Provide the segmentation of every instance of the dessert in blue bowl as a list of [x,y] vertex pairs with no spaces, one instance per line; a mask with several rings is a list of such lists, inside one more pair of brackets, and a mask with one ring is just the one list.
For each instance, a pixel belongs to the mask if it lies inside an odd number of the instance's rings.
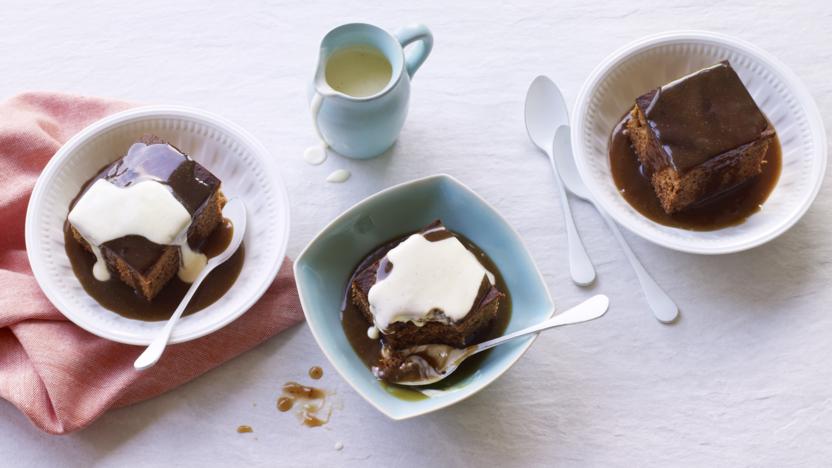
[[[468,263],[476,290],[485,270],[494,291],[489,299],[474,295],[445,298],[447,305],[455,299],[480,301],[483,307],[462,307],[459,316],[439,314],[448,327],[432,326],[433,332],[444,330],[451,334],[456,323],[458,335],[450,339],[465,343],[527,327],[550,317],[554,311],[554,305],[540,273],[516,231],[483,199],[455,178],[447,175],[436,175],[394,186],[371,196],[352,207],[329,224],[313,239],[296,260],[294,268],[301,302],[310,328],[319,345],[334,367],[357,392],[376,408],[393,419],[406,419],[446,407],[462,400],[484,388],[511,367],[531,345],[535,337],[523,338],[491,350],[479,359],[473,359],[453,375],[429,388],[392,385],[380,379],[368,359],[366,346],[373,347],[373,338],[357,339],[371,328],[383,324],[378,334],[383,343],[386,332],[406,333],[406,322],[426,324],[429,310],[425,310],[425,317],[399,317],[397,329],[389,322],[396,322],[395,314],[379,312],[372,324],[373,314],[356,314],[351,289],[358,266],[385,245],[391,246],[385,254],[411,237],[418,247],[418,236],[437,220],[441,220],[443,227],[479,260]],[[478,314],[483,323],[461,325],[466,313]],[[466,257],[458,247],[447,244],[456,255],[454,262]],[[405,251],[398,254],[398,258],[419,258],[419,254]],[[411,333],[405,342],[412,343],[415,336]],[[396,296],[386,293],[388,300]]]

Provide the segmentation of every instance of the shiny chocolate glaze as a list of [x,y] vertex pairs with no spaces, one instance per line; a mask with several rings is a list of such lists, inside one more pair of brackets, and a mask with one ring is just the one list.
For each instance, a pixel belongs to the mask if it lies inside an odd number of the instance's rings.
[[776,134],[772,139],[768,147],[761,173],[743,184],[704,202],[677,213],[669,214],[664,211],[650,181],[650,170],[641,164],[627,134],[626,123],[630,116],[629,111],[614,129],[610,137],[609,146],[610,167],[613,179],[619,192],[630,205],[647,218],[664,225],[695,231],[708,231],[739,224],[758,211],[776,185],[781,171],[781,147]]
[[[125,156],[101,169],[96,175],[87,182],[70,206],[70,211],[75,203],[96,180],[103,179],[119,187],[126,187],[147,180],[154,180],[169,186],[172,193],[195,219],[202,208],[220,187],[220,180],[205,168],[174,147],[156,136],[144,136],[130,147]],[[143,274],[155,264],[164,252],[165,247],[152,242],[141,236],[130,235],[104,243],[102,247],[111,250],[135,270]]]
[[645,116],[655,138],[665,154],[668,163],[678,172],[683,173],[723,153],[773,133],[767,120],[736,73],[726,60],[663,86],[636,99],[636,104]]

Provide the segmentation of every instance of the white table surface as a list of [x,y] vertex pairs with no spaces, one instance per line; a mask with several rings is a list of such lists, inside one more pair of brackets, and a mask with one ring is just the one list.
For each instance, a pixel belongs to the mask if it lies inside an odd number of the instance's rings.
[[[742,1],[704,7],[697,1],[604,2],[600,1],[316,2],[298,2],[136,2],[21,2],[0,8],[0,97],[31,89],[58,90],[141,101],[197,106],[233,119],[263,141],[280,163],[293,203],[290,255],[296,255],[319,228],[355,201],[392,184],[441,171],[457,176],[495,205],[519,231],[534,255],[559,306],[568,306],[596,292],[609,294],[613,305],[603,321],[545,334],[513,369],[481,393],[449,409],[402,423],[390,421],[361,399],[328,364],[303,324],[195,381],[152,401],[108,413],[87,430],[61,438],[39,432],[11,404],[0,402],[0,464],[86,466],[95,462],[104,465],[462,466],[547,465],[664,466],[828,464],[832,457],[832,313],[832,249],[828,228],[832,223],[832,186],[828,179],[813,207],[798,225],[776,241],[744,254],[702,257],[668,251],[626,234],[636,253],[682,308],[682,319],[676,326],[661,326],[651,317],[631,270],[602,221],[587,205],[573,200],[575,217],[599,276],[594,288],[580,289],[569,281],[560,208],[546,161],[527,140],[522,119],[523,95],[532,77],[545,72],[559,83],[571,103],[591,68],[622,43],[668,29],[701,28],[732,34],[756,44],[783,60],[804,80],[821,109],[827,128],[832,127],[831,2]],[[368,21],[390,29],[415,21],[429,25],[435,36],[434,52],[415,77],[409,119],[393,153],[371,162],[357,163],[334,157],[321,167],[306,166],[300,155],[314,140],[303,92],[314,69],[319,39],[332,27],[348,21]],[[328,426],[316,429],[301,427],[292,415],[274,410],[281,383],[305,378],[309,365],[324,366],[323,387],[336,391],[338,405]],[[354,176],[342,186],[323,182],[330,170],[350,168]],[[255,434],[237,435],[239,424],[253,425]]]

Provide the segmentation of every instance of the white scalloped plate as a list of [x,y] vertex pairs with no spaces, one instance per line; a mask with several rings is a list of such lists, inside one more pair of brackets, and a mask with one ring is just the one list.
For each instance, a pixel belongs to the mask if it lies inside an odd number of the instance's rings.
[[147,322],[125,318],[102,307],[86,293],[74,274],[65,252],[62,227],[67,215],[69,203],[84,183],[99,169],[124,154],[132,142],[145,133],[152,133],[166,139],[209,169],[222,180],[222,190],[229,197],[241,197],[246,204],[248,216],[244,265],[236,282],[224,296],[210,306],[182,319],[173,332],[171,343],[184,342],[212,333],[236,319],[250,308],[272,282],[284,258],[289,232],[289,205],[287,192],[273,159],[264,146],[243,129],[224,119],[204,111],[176,106],[148,106],[125,111],[105,118],[87,127],[64,144],[48,163],[36,182],[27,211],[25,233],[27,252],[35,278],[51,302],[69,319],[91,333],[117,342],[140,345],[149,344],[162,328],[164,322]]
[[[785,65],[767,53],[750,44],[723,35],[706,32],[672,32],[641,39],[613,53],[596,68],[585,82],[577,99],[571,134],[576,161],[581,175],[594,197],[616,221],[638,235],[661,246],[685,252],[704,254],[723,254],[749,249],[774,239],[796,223],[815,199],[824,176],[827,157],[826,135],[818,109],[804,85]],[[689,73],[725,59],[729,60],[762,110],[774,124],[782,146],[783,166],[778,184],[761,209],[740,225],[707,232],[691,231],[660,225],[642,216],[620,195],[611,177],[608,155],[608,141],[612,128],[640,94]]]

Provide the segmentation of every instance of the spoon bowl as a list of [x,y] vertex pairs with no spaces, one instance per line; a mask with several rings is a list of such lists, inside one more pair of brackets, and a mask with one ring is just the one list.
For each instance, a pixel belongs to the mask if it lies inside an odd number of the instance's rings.
[[223,217],[231,221],[233,228],[232,237],[225,250],[208,260],[205,266],[191,285],[186,294],[164,327],[162,331],[138,358],[134,363],[134,368],[138,370],[144,370],[156,364],[164,352],[174,328],[202,282],[212,270],[227,260],[237,251],[243,240],[246,228],[246,209],[242,199],[236,198],[228,201],[222,211]]
[[546,153],[551,155],[552,149],[551,143],[555,135],[556,130],[561,126],[569,124],[568,107],[562,95],[557,87],[553,87],[554,83],[545,76],[540,76],[535,78],[528,88],[525,103],[525,123],[528,134],[533,143]]
[[[609,306],[609,298],[604,295],[597,295],[566,311],[540,323],[497,338],[461,349],[439,344],[423,345],[408,348],[398,353],[402,361],[398,368],[406,378],[391,381],[399,385],[416,386],[432,384],[445,378],[455,371],[464,360],[473,355],[522,336],[561,326],[586,322],[599,318],[605,314]],[[377,376],[382,376],[378,369],[373,369]],[[414,372],[417,376],[413,377]]]
[[568,126],[569,120],[567,107],[564,99],[556,85],[545,76],[538,76],[531,84],[527,92],[525,104],[525,122],[528,135],[532,142],[548,156],[550,164],[555,177],[555,184],[560,197],[567,237],[570,271],[573,282],[581,286],[587,286],[594,281],[596,273],[575,226],[567,196],[554,163],[552,145],[557,129],[563,126]]

